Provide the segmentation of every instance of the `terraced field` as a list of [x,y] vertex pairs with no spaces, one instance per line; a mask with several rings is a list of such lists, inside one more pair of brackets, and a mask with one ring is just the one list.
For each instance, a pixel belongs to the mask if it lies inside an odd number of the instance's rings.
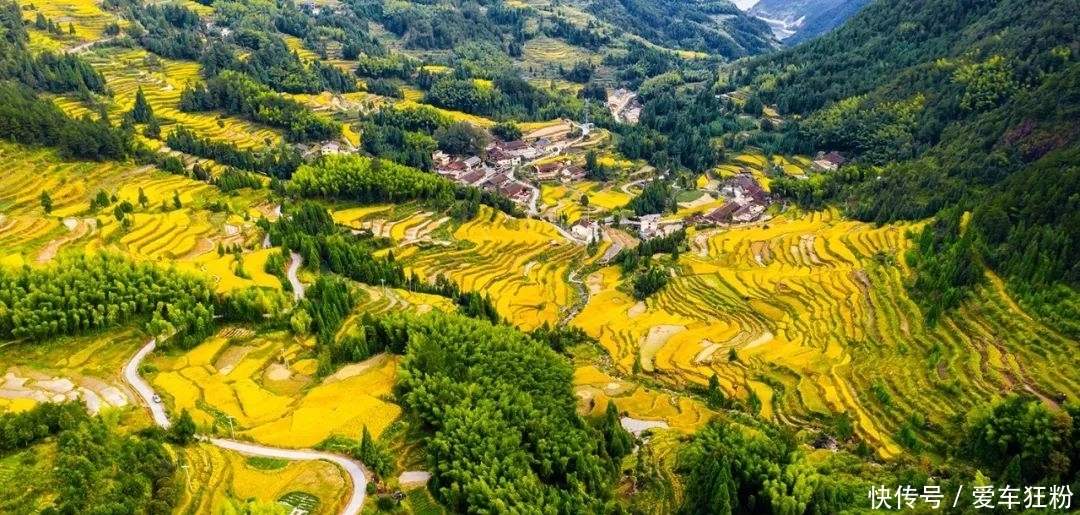
[[46,344],[16,344],[0,346],[0,412],[26,410],[41,402],[76,399],[77,395],[92,413],[104,408],[128,406],[131,402],[119,374],[120,369],[135,351],[143,338],[137,331],[130,329],[103,335],[58,338]]
[[[795,220],[773,219],[768,225],[692,234],[693,251],[682,254],[679,274],[664,290],[640,304],[618,289],[618,270],[604,269],[587,279],[592,294],[589,304],[573,322],[598,339],[625,373],[639,361],[643,371],[671,385],[706,384],[711,374],[718,374],[726,395],[746,400],[753,394],[761,403],[760,416],[794,426],[842,411],[853,418],[858,435],[887,457],[902,452],[894,437],[904,425],[917,423],[933,427],[1009,391],[1030,391],[1049,399],[1058,392],[1078,392],[1077,362],[1066,339],[1023,315],[998,286],[981,290],[978,299],[933,328],[927,327],[917,307],[907,296],[903,285],[909,274],[902,257],[911,244],[904,234],[915,226],[874,226],[837,219],[835,213],[814,213]],[[919,431],[924,444],[941,443],[935,431]],[[911,413],[924,414],[925,420],[912,418]]]
[[[156,116],[162,121],[162,134],[168,134],[173,124],[181,124],[193,130],[199,135],[217,140],[231,141],[241,147],[248,148],[279,144],[282,140],[281,131],[237,117],[212,113],[184,113],[179,110],[179,97],[186,84],[200,82],[199,63],[191,61],[177,61],[154,56],[142,49],[107,48],[93,51],[85,56],[105,77],[114,95],[110,116],[116,119],[133,107],[137,89],[141,87]],[[57,105],[76,116],[92,112],[79,100],[74,95],[57,98]]]
[[672,428],[688,434],[705,425],[715,413],[707,408],[699,401],[671,392],[653,389],[609,375],[590,365],[578,368],[575,372],[574,379],[575,391],[579,398],[581,411],[587,415],[601,416],[607,408],[608,403],[614,401],[621,412],[625,412],[632,418],[650,421],[662,421]]
[[350,483],[341,470],[329,462],[318,461],[267,463],[252,460],[242,455],[207,444],[186,447],[181,454],[184,468],[180,480],[184,485],[177,513],[221,513],[225,504],[251,500],[256,500],[263,504],[273,504],[285,494],[298,491],[313,495],[319,499],[312,514],[332,515],[337,513],[350,488]]
[[198,424],[207,428],[216,427],[219,434],[227,434],[231,431],[270,446],[297,448],[312,447],[334,433],[356,438],[361,427],[366,424],[374,436],[380,434],[401,412],[399,407],[379,398],[392,392],[397,359],[383,355],[359,364],[347,366],[318,384],[313,386],[314,360],[309,358],[311,341],[296,342],[285,333],[274,333],[256,336],[248,330],[234,328],[225,330],[185,354],[157,357],[152,363],[160,371],[150,377],[153,385],[171,407],[170,411],[189,410]]
[[[213,251],[218,244],[249,246],[258,238],[254,223],[238,214],[215,213],[201,209],[206,203],[226,201],[239,213],[249,210],[258,215],[258,210],[250,207],[265,198],[265,189],[227,198],[208,184],[144,167],[92,162],[62,162],[53,152],[0,143],[0,158],[17,164],[0,176],[0,259],[9,264],[42,263],[65,251],[108,249],[123,252],[135,258],[175,262],[180,266],[205,272],[214,277],[222,291],[251,284],[280,287],[279,280],[262,272],[268,250],[244,254],[244,270],[252,279],[239,278],[232,254],[220,257]],[[135,210],[124,217],[131,220],[127,229],[115,218],[111,206],[96,212],[90,210],[90,202],[101,190],[120,201],[130,202]],[[53,211],[46,216],[40,202],[41,191],[48,191],[53,203]],[[145,208],[138,204],[140,188],[148,200]],[[178,195],[183,208],[175,209],[173,195]]]
[[573,301],[574,292],[565,280],[574,261],[585,257],[583,246],[571,244],[548,223],[536,220],[512,219],[501,213],[494,214],[490,208],[483,206],[477,217],[456,229],[452,235],[453,247],[434,245],[427,248],[410,247],[398,255],[400,261],[427,281],[442,273],[465,289],[490,294],[501,314],[526,331],[546,323],[556,324]]
[[[568,223],[572,224],[590,212],[593,216],[607,216],[602,214],[625,206],[632,196],[614,187],[607,187],[592,180],[569,184],[542,184],[541,189],[542,210],[546,216],[554,218],[565,215]],[[589,199],[589,207],[585,208],[580,204],[581,195],[587,195]]]
[[[43,31],[33,30],[39,38],[32,38],[32,43],[39,43],[36,47],[57,50],[64,47],[69,47],[84,41],[95,41],[104,37],[105,26],[109,23],[118,21],[116,16],[101,9],[100,3],[89,0],[64,0],[66,1],[32,2],[33,10],[23,10],[24,19],[32,24],[39,13],[60,26],[64,30],[62,35],[49,34]],[[75,35],[70,35],[67,31],[69,23],[75,27]]]

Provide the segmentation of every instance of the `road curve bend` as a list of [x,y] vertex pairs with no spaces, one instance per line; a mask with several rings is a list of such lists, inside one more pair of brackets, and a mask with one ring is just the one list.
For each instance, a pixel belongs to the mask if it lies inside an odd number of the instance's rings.
[[[249,455],[289,460],[325,460],[336,464],[343,468],[352,480],[352,492],[346,504],[341,511],[342,515],[359,515],[365,499],[367,483],[366,475],[362,466],[359,462],[340,455],[312,450],[286,449],[270,447],[244,442],[209,437],[208,442],[221,448]],[[144,359],[156,348],[156,339],[152,339],[139,350],[125,366],[123,370],[124,379],[138,394],[141,399],[150,409],[156,424],[163,428],[169,428],[170,422],[163,405],[154,401],[155,391],[139,374],[139,367]]]
[[297,275],[298,270],[303,263],[303,258],[298,252],[291,252],[291,261],[287,271],[287,277],[292,287],[295,301],[304,298],[305,292],[303,283],[299,279]]

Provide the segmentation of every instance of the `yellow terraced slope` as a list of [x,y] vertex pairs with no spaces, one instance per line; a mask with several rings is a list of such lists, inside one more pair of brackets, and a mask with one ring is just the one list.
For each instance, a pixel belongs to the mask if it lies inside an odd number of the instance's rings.
[[[847,412],[854,420],[858,434],[888,457],[901,453],[892,438],[913,412],[925,413],[931,423],[942,423],[1007,390],[1029,390],[1044,395],[1080,388],[1074,377],[1065,374],[1069,343],[1053,331],[1019,315],[1000,287],[981,290],[979,299],[932,329],[926,326],[917,306],[908,297],[903,286],[909,275],[902,262],[912,225],[878,227],[839,219],[832,213],[815,213],[793,220],[777,218],[764,225],[691,234],[692,251],[682,254],[679,274],[666,288],[641,304],[617,289],[620,275],[616,268],[603,269],[587,279],[593,297],[574,323],[598,339],[625,372],[639,359],[642,369],[670,383],[705,385],[712,374],[717,374],[727,395],[747,400],[752,392],[761,402],[761,416],[794,425],[816,414]],[[728,360],[732,348],[737,360]]]

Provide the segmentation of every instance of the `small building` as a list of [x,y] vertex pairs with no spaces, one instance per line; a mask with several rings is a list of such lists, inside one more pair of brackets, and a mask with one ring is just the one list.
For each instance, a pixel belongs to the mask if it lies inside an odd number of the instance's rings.
[[717,224],[725,224],[733,222],[735,212],[739,210],[741,206],[733,202],[729,202],[712,211],[704,216],[704,220],[710,223]]
[[563,170],[562,173],[565,181],[574,182],[584,180],[588,173],[581,167],[576,165],[572,165]]
[[488,162],[500,168],[508,168],[519,165],[522,157],[510,154],[496,147],[487,153]]
[[770,199],[769,195],[752,176],[747,170],[732,179],[731,182],[733,189],[737,196],[743,196],[748,197],[754,202],[760,204],[767,204]]
[[500,173],[495,175],[484,184],[489,185],[494,188],[499,188],[512,180],[505,174]]
[[323,142],[320,148],[320,155],[329,155],[338,154],[341,152],[340,145],[338,142],[331,141]]
[[510,154],[520,155],[531,148],[528,144],[520,140],[516,140],[514,141],[497,143],[495,148],[496,148]]
[[734,222],[744,223],[756,220],[764,211],[765,207],[758,204],[749,204],[739,208],[732,216]]
[[815,170],[824,172],[829,171],[833,171],[837,169],[838,165],[828,160],[820,159],[813,161],[813,167]]
[[506,183],[496,190],[501,194],[517,202],[524,202],[528,201],[531,194],[531,190],[524,185],[516,181],[512,181]]
[[640,217],[640,225],[639,232],[643,239],[651,239],[658,231],[660,216],[659,214],[652,214],[650,215],[644,215]]
[[464,164],[469,170],[476,168],[482,164],[482,159],[476,156],[472,156],[464,160]]
[[600,233],[599,224],[595,221],[579,220],[573,224],[570,231],[574,236],[583,240],[587,243],[591,243],[600,239]]
[[538,181],[549,181],[556,180],[562,170],[563,164],[560,162],[555,162],[551,163],[547,163],[539,165],[535,165],[535,174]]
[[817,160],[823,160],[838,166],[844,163],[847,160],[837,152],[833,151],[826,154],[823,152],[818,152]]
[[469,185],[471,186],[481,182],[486,176],[485,172],[478,170],[474,170],[459,176],[459,182],[464,185]]

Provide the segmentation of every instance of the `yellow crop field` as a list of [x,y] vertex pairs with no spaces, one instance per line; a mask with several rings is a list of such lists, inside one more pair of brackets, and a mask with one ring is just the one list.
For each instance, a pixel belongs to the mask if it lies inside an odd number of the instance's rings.
[[[31,43],[36,48],[48,48],[54,50],[64,47],[71,47],[83,42],[95,41],[104,37],[104,29],[107,24],[118,21],[117,16],[104,11],[99,3],[86,0],[61,0],[45,2],[32,2],[33,8],[22,12],[25,20],[33,22],[38,13],[61,26],[63,35],[55,35],[34,29]],[[70,35],[67,31],[69,24],[74,26],[76,34]]]
[[334,464],[323,461],[278,462],[269,460],[259,469],[260,463],[238,453],[224,450],[208,444],[200,444],[183,449],[181,458],[186,467],[180,479],[182,489],[177,511],[185,513],[219,513],[226,504],[250,500],[272,505],[286,493],[298,491],[308,493],[318,497],[319,501],[312,514],[329,515],[337,513],[351,486],[347,476]]
[[[213,250],[217,242],[241,243],[256,230],[253,223],[197,209],[206,203],[223,201],[230,204],[256,203],[268,193],[263,190],[237,197],[225,197],[208,184],[144,167],[123,164],[61,160],[53,151],[32,149],[0,142],[0,161],[14,163],[0,179],[0,258],[33,263],[47,262],[62,251],[107,249],[124,252],[137,259],[170,260],[199,271],[205,268],[191,262]],[[133,205],[134,210],[125,216],[129,225],[125,227],[114,217],[112,206],[91,212],[90,203],[99,192]],[[262,273],[262,256],[256,253],[248,266],[257,284],[276,285],[276,280]],[[48,191],[53,207],[47,216],[40,204],[41,191]],[[145,207],[138,202],[140,189],[147,200]],[[179,197],[183,209],[174,208],[174,195]]]
[[571,63],[583,60],[588,60],[589,54],[576,47],[567,44],[556,39],[544,37],[542,38],[534,38],[527,41],[523,47],[524,53],[524,58],[528,61],[543,63],[552,63],[556,62]]
[[774,166],[781,168],[787,175],[797,176],[804,175],[806,170],[795,160],[786,158],[782,156],[774,156],[772,161]]
[[705,425],[716,414],[698,401],[654,390],[629,382],[617,378],[599,371],[595,366],[586,366],[575,369],[574,382],[575,391],[579,399],[579,408],[587,415],[599,415],[604,413],[609,402],[615,402],[621,412],[626,412],[630,417],[641,420],[664,421],[670,428],[689,433]]
[[94,403],[98,409],[129,406],[129,399],[123,394],[124,386],[117,373],[146,338],[133,328],[85,336],[61,337],[46,345],[32,344],[16,344],[0,346],[0,370],[5,376],[4,394],[0,402],[0,414],[9,411],[24,411],[35,406],[38,402],[54,398],[59,394],[70,400],[80,397],[89,406]]
[[309,61],[317,59],[318,57],[315,53],[305,47],[301,39],[291,35],[283,34],[282,37],[290,51],[296,52],[302,60]]
[[415,272],[424,280],[431,280],[440,274],[461,285],[463,290],[471,290],[490,295],[500,314],[524,329],[529,330],[545,323],[556,324],[572,302],[573,291],[566,282],[573,260],[584,258],[584,247],[569,242],[547,222],[529,219],[513,219],[482,205],[477,217],[457,228],[451,236],[457,245],[449,247],[435,245],[398,258],[409,272]]
[[405,89],[405,99],[396,103],[394,106],[400,109],[413,109],[422,107],[433,109],[437,111],[442,115],[447,117],[454,121],[465,121],[483,127],[493,126],[495,122],[487,118],[463,112],[444,109],[424,104],[418,103],[422,98],[422,91],[418,97],[415,90]]
[[[586,211],[591,209],[594,216],[600,216],[602,211],[610,211],[621,208],[631,200],[632,196],[613,186],[606,186],[591,180],[568,184],[541,184],[541,199],[546,215],[554,217],[559,217],[565,213],[568,223],[573,223],[585,216]],[[582,195],[588,195],[590,208],[581,207],[580,200]]]
[[[177,61],[154,56],[141,49],[109,48],[96,52],[90,63],[104,75],[114,96],[110,114],[116,120],[133,106],[137,90],[141,87],[156,116],[162,121],[164,135],[169,132],[171,123],[181,124],[200,135],[217,140],[231,141],[244,148],[258,147],[281,144],[282,140],[280,131],[236,117],[209,112],[205,113],[184,113],[179,110],[179,98],[184,86],[202,81],[197,62]],[[91,112],[73,96],[59,97],[58,105],[66,111],[77,116]]]
[[[1067,342],[1052,331],[1022,317],[999,285],[980,290],[979,309],[965,309],[930,329],[905,291],[908,269],[901,262],[911,243],[904,235],[919,224],[877,226],[839,219],[835,212],[815,212],[795,218],[776,217],[766,225],[705,231],[691,238],[691,249],[680,256],[681,274],[645,302],[637,302],[618,289],[621,278],[617,268],[602,269],[585,280],[592,291],[589,303],[572,323],[598,339],[623,374],[629,372],[637,360],[643,371],[673,385],[704,384],[715,373],[728,397],[760,402],[759,416],[795,426],[816,414],[846,412],[853,418],[857,433],[883,456],[896,456],[901,450],[892,439],[911,412],[921,412],[938,424],[998,395],[1009,386],[1007,376],[1018,377],[1018,362],[1041,372],[1026,379],[1039,392],[1076,391],[1077,380],[1047,371],[1063,369]],[[971,398],[962,400],[950,392],[962,376]],[[882,405],[875,398],[871,387],[891,391],[891,405]],[[584,378],[596,372],[579,370],[578,383],[604,381]],[[931,347],[943,357],[928,365]],[[998,341],[989,345],[982,336],[991,332]],[[891,260],[902,264],[894,267],[883,263]]]
[[259,441],[272,445],[290,447],[306,447],[314,445],[333,434],[339,434],[353,438],[358,438],[360,428],[366,425],[376,437],[401,414],[401,408],[394,404],[383,401],[378,397],[391,394],[396,376],[396,357],[376,356],[367,362],[349,366],[308,391],[290,411],[288,415],[272,422],[255,427],[245,433]]
[[[252,333],[231,331],[227,329],[186,353],[153,358],[158,371],[150,379],[172,410],[189,409],[198,424],[208,427],[216,423],[219,431],[228,431],[228,417],[237,435],[244,434],[258,442],[280,447],[312,447],[335,433],[357,439],[359,428],[366,424],[376,436],[401,415],[401,408],[380,398],[391,394],[396,375],[396,358],[380,355],[366,362],[347,366],[318,385],[311,385],[311,376],[315,371],[315,360],[294,360],[306,347],[293,342],[286,333],[274,333],[256,336]],[[282,358],[296,361],[291,369],[282,366]]]

